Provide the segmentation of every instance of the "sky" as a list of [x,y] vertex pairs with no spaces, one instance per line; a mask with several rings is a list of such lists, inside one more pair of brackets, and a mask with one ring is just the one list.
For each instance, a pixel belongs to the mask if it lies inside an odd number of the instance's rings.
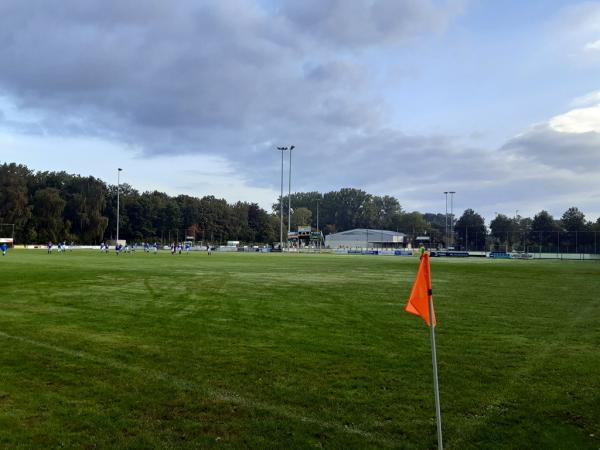
[[489,219],[496,214],[531,216],[543,209],[558,217],[569,207],[578,206],[590,221],[600,217],[600,2],[541,0],[496,2],[480,0],[239,0],[195,1],[122,0],[48,2],[41,0],[3,0],[0,4],[0,162],[18,162],[37,170],[59,170],[97,177],[116,185],[118,167],[122,167],[121,181],[143,190],[257,202],[268,210],[280,194],[281,158],[276,146],[296,146],[292,154],[292,191],[326,191],[349,187],[397,197],[405,211],[444,212],[444,191],[456,191],[453,208],[458,214],[470,207]]

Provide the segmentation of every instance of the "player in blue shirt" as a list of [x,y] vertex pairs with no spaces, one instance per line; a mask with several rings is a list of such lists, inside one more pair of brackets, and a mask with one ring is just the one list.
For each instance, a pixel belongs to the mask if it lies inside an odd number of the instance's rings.
[[2,243],[0,246],[0,250],[2,251],[2,255],[5,256],[7,251],[7,247],[6,243]]

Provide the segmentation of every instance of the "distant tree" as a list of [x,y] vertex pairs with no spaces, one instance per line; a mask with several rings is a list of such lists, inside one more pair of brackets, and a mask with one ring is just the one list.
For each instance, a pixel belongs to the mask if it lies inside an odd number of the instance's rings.
[[310,226],[311,222],[312,214],[311,210],[305,207],[300,207],[293,209],[291,220],[292,229],[296,229],[300,226]]
[[561,226],[557,223],[551,214],[544,210],[542,210],[534,216],[531,223],[529,235],[530,241],[534,247],[539,246],[540,251],[544,248],[548,249],[557,244],[558,241],[557,236],[557,232],[561,231]]
[[563,228],[567,231],[584,231],[586,224],[585,219],[585,215],[576,207],[571,207],[565,211],[561,218],[561,224]]
[[432,243],[440,243],[444,242],[445,238],[446,226],[446,218],[445,214],[439,213],[425,213],[423,216],[425,220],[430,226],[430,232],[432,240]]
[[[292,194],[291,201],[293,211],[294,210],[300,207],[308,208],[311,212],[312,221],[311,226],[316,227],[317,205],[320,207],[319,218],[326,217],[322,214],[326,212],[323,209],[323,196],[321,193],[313,191],[314,192],[301,192]],[[283,197],[283,213],[285,217],[287,217],[288,205],[288,197],[287,195]],[[280,212],[280,203],[278,201],[272,205],[272,210],[274,215],[279,216]]]
[[72,228],[71,232],[74,240],[89,243],[97,243],[102,240],[105,231],[108,225],[108,218],[102,214],[106,204],[107,192],[106,186],[103,182],[92,177],[88,177],[71,176],[66,180],[61,193],[61,197],[67,201],[64,213],[66,219],[72,224]]
[[68,224],[65,223],[63,216],[66,201],[61,198],[59,190],[55,188],[45,188],[37,191],[34,198],[34,204],[33,211],[35,216],[37,233],[37,237],[44,242],[47,241],[57,242],[66,238],[68,234]]
[[543,210],[534,216],[531,226],[531,230],[534,232],[538,231],[557,231],[561,228],[556,222],[551,214],[544,210]]
[[431,229],[430,226],[421,213],[414,211],[412,212],[405,212],[395,216],[391,225],[392,230],[395,230],[406,234],[409,238],[409,239],[414,241],[417,235],[425,234],[425,235],[429,234]]
[[514,243],[520,241],[522,234],[519,227],[519,223],[518,219],[510,218],[503,214],[498,214],[490,223],[491,236],[493,240],[494,247],[497,249],[513,249]]
[[463,213],[454,226],[454,230],[456,231],[458,242],[464,249],[476,249],[485,248],[485,237],[487,232],[484,218],[472,209],[466,209]]
[[376,216],[375,220],[377,228],[386,229],[393,229],[393,224],[397,217],[401,215],[403,211],[399,202],[396,198],[387,195],[382,197],[376,196],[373,197],[373,203]]
[[15,225],[16,240],[21,241],[27,241],[32,233],[26,229],[31,215],[31,207],[29,204],[29,191],[28,186],[32,173],[24,166],[13,163],[0,165],[0,223],[10,223]]

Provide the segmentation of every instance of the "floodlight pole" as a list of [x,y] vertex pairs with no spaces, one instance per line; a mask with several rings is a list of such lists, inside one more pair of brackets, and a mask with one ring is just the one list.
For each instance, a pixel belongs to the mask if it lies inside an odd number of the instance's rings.
[[453,247],[454,245],[454,226],[453,207],[453,197],[456,192],[454,191],[449,191],[450,195],[451,195],[450,222],[450,231],[451,235],[450,239],[452,242]]
[[280,203],[280,249],[283,250],[283,171],[284,157],[284,153],[287,149],[287,147],[277,147],[277,151],[281,151],[281,180]]
[[320,252],[321,246],[321,236],[319,228],[319,199],[317,199],[316,206],[317,204],[316,213],[316,224],[317,232],[319,232],[319,242],[318,247]]
[[292,144],[289,148],[289,168],[288,191],[288,251],[289,249],[289,235],[291,231],[291,185],[292,163],[292,150],[296,147]]
[[445,209],[445,245],[447,249],[448,247],[448,191],[444,191],[446,204]]
[[118,245],[119,241],[119,231],[120,211],[120,173],[122,170],[122,168],[118,168],[118,174],[117,195],[117,214],[116,235],[116,245]]

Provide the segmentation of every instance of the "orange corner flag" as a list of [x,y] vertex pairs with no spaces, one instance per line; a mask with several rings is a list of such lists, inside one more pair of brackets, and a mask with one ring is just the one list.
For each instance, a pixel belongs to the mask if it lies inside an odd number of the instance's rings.
[[[406,312],[419,316],[424,319],[428,326],[431,326],[429,307],[429,300],[432,295],[430,270],[429,253],[424,253],[421,257],[420,263],[416,278],[408,301],[405,307]],[[435,312],[434,312],[432,304],[431,310],[433,313],[433,325],[436,326]]]

